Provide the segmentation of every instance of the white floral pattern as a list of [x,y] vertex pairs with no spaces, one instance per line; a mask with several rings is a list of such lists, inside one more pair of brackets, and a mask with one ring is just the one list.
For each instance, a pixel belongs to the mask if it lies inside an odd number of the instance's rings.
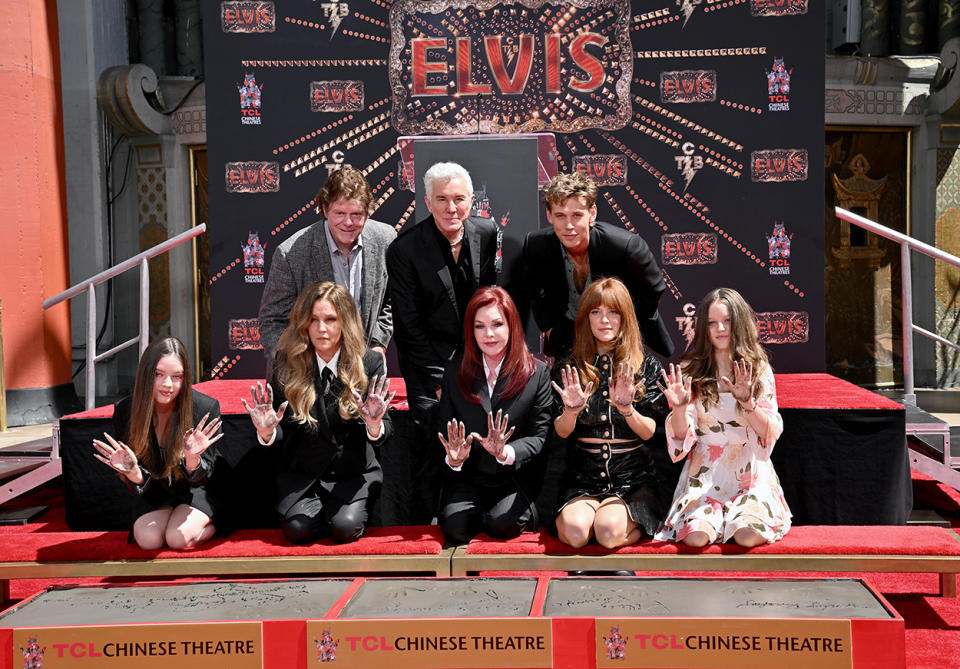
[[764,390],[757,404],[757,410],[765,413],[769,420],[767,433],[761,436],[748,426],[745,415],[730,392],[721,392],[719,405],[705,406],[705,402],[695,399],[686,409],[688,429],[682,439],[673,433],[671,414],[666,418],[666,432],[670,457],[676,462],[687,456],[667,517],[654,538],[666,541],[681,541],[692,531],[705,531],[713,542],[726,542],[742,527],[754,529],[770,543],[780,539],[790,527],[791,515],[770,458],[773,447],[783,430],[783,423],[777,407],[774,378],[768,365],[759,377]]

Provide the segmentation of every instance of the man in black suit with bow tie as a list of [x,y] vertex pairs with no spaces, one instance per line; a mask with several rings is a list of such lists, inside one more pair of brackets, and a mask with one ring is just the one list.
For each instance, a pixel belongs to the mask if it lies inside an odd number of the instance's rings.
[[439,468],[443,455],[433,423],[432,412],[438,401],[444,365],[461,346],[463,335],[463,318],[467,303],[477,287],[496,284],[497,226],[492,220],[470,216],[474,198],[472,181],[468,172],[457,163],[436,163],[424,175],[425,201],[431,216],[402,231],[387,250],[388,291],[393,307],[394,336],[411,412],[418,429],[412,456],[415,487],[411,504],[411,521],[416,524],[429,523],[435,514],[439,490]]

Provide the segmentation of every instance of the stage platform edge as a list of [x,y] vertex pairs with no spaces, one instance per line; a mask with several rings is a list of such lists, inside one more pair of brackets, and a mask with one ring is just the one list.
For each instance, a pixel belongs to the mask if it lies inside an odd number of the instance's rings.
[[20,668],[127,667],[134,660],[139,667],[290,669],[331,662],[338,668],[529,668],[663,667],[757,668],[884,669],[905,666],[904,620],[882,596],[859,579],[642,578],[513,577],[493,578],[344,578],[51,588],[0,614],[0,647],[5,666]]

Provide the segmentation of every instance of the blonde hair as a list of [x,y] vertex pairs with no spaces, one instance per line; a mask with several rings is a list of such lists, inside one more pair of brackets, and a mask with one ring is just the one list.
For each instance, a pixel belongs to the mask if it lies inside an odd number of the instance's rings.
[[569,174],[561,173],[554,176],[543,188],[542,201],[549,211],[555,206],[562,207],[564,202],[572,197],[582,197],[585,201],[588,209],[595,204],[598,193],[597,184],[588,177],[579,172],[574,172]]
[[293,416],[298,422],[315,428],[317,422],[310,412],[317,399],[314,379],[315,351],[308,332],[314,306],[318,300],[326,300],[331,303],[341,323],[341,337],[337,376],[346,387],[339,400],[339,415],[346,420],[360,417],[358,408],[351,390],[363,394],[368,383],[363,364],[363,356],[366,348],[360,316],[355,302],[346,288],[333,282],[325,281],[309,284],[298,297],[291,311],[289,324],[281,335],[277,347],[277,380],[282,387]]

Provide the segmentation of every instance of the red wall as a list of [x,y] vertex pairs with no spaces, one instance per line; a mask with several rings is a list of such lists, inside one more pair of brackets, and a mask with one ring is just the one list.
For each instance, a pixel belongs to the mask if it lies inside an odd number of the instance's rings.
[[50,387],[71,381],[69,307],[63,303],[44,313],[41,302],[69,287],[67,226],[56,0],[6,0],[0,28],[0,209],[0,299],[2,303],[3,348],[7,389]]

